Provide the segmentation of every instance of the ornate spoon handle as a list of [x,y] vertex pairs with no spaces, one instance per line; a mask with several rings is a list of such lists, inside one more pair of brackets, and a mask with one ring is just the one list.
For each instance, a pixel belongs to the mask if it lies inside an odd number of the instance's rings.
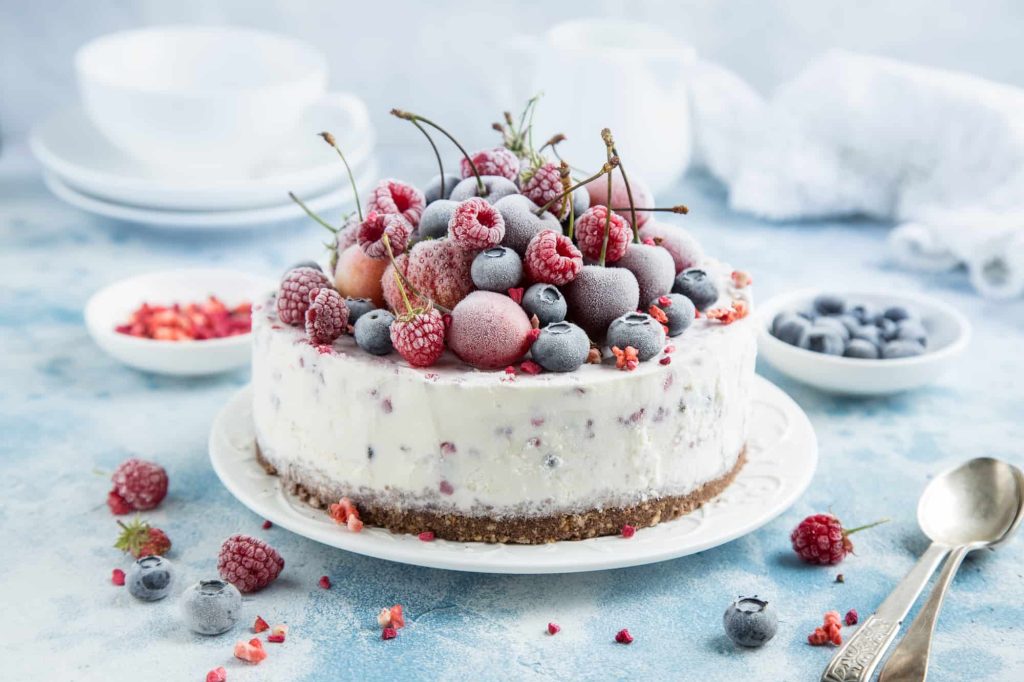
[[877,611],[864,622],[853,636],[844,643],[823,672],[820,682],[864,682],[868,680],[897,633],[902,622],[933,574],[938,565],[951,549],[946,546],[933,543],[920,558],[914,566],[880,606]]

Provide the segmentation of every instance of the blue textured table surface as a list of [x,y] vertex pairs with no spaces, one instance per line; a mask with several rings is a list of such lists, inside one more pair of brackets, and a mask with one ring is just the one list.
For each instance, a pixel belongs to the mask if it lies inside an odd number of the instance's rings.
[[[221,486],[208,463],[206,444],[212,418],[230,395],[247,382],[247,370],[209,379],[183,380],[143,375],[118,364],[92,345],[83,325],[82,308],[89,294],[113,280],[152,269],[209,264],[274,275],[293,262],[317,254],[322,234],[305,221],[260,231],[216,235],[156,232],[98,219],[64,206],[46,192],[31,167],[15,173],[9,162],[0,179],[0,473],[5,486],[0,501],[0,602],[4,607],[0,679],[202,680],[209,669],[224,664],[232,681],[299,679],[590,679],[815,680],[833,651],[806,645],[806,637],[828,609],[870,614],[926,546],[915,522],[916,497],[933,473],[974,455],[994,455],[1021,464],[1024,426],[1024,304],[986,302],[973,295],[961,274],[924,278],[892,267],[886,259],[885,225],[857,221],[772,225],[728,212],[719,189],[704,180],[690,178],[679,190],[693,212],[684,221],[710,252],[754,274],[759,299],[799,287],[924,290],[966,313],[976,328],[971,348],[958,366],[932,387],[897,397],[863,400],[835,398],[795,384],[762,365],[758,370],[791,394],[809,415],[820,441],[820,465],[811,488],[790,511],[754,534],[701,554],[640,568],[559,576],[493,576],[420,569],[351,555],[262,524]],[[245,599],[243,625],[221,637],[194,636],[180,621],[176,597],[149,605],[110,584],[111,569],[130,563],[111,547],[117,529],[105,503],[109,472],[129,455],[156,460],[170,472],[170,495],[148,518],[171,535],[180,588],[214,574],[219,542],[236,531],[262,536],[280,550],[288,564],[271,588]],[[970,556],[946,602],[934,642],[933,680],[1024,680],[1022,544],[1020,539],[998,552]],[[803,566],[789,549],[788,532],[804,515],[830,509],[852,525],[890,516],[892,522],[857,537],[857,553],[835,569]],[[720,617],[732,598],[755,593],[775,602],[780,615],[779,635],[762,650],[739,651],[724,637]],[[256,615],[292,626],[289,639],[256,668],[231,658],[231,648]],[[375,611],[396,602],[404,604],[409,624],[394,641],[381,641]],[[613,634],[627,626],[636,639],[630,647],[614,643]],[[323,573],[335,582],[330,592],[316,586]],[[563,627],[554,638],[544,632],[549,620]],[[407,172],[422,180],[430,167]]]

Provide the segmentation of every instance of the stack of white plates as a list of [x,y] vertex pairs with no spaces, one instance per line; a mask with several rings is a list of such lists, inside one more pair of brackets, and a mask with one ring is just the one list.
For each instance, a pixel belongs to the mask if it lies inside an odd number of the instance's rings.
[[80,105],[57,113],[34,129],[30,139],[31,150],[45,169],[44,180],[51,191],[65,202],[91,213],[133,223],[171,228],[222,228],[246,227],[302,217],[304,211],[287,197],[291,191],[317,213],[353,204],[352,188],[339,157],[316,133],[330,130],[345,153],[362,196],[379,177],[374,153],[374,134],[363,101],[348,94],[332,94],[307,110],[291,142],[277,150],[270,151],[261,162],[240,173],[198,177],[166,172],[130,157],[107,141],[90,121]]

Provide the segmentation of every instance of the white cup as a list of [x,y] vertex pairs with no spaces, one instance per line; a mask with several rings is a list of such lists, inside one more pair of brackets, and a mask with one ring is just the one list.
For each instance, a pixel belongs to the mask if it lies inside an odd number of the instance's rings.
[[122,151],[148,163],[182,172],[214,173],[247,168],[288,139],[306,109],[326,94],[327,68],[324,55],[300,41],[267,32],[236,28],[169,26],[126,31],[99,37],[77,50],[75,67],[85,110],[98,130]]

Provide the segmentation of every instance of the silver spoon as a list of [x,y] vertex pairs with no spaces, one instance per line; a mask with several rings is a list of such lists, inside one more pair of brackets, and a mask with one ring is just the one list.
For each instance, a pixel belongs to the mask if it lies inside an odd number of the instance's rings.
[[[979,476],[988,479],[982,483],[990,496],[972,497],[972,502],[976,505],[973,526],[964,528],[956,546],[945,563],[937,581],[925,603],[880,673],[879,682],[924,682],[927,675],[932,637],[943,600],[963,560],[969,552],[986,547],[994,548],[1010,539],[1024,517],[1024,473],[1012,465],[996,460],[972,460]],[[934,519],[950,512],[934,507],[927,510],[918,510],[923,528],[925,515]]]
[[918,523],[932,542],[911,570],[877,609],[844,644],[829,663],[821,677],[821,682],[863,682],[869,679],[888,647],[895,637],[902,622],[939,564],[953,548],[980,539],[995,538],[991,544],[1008,535],[1020,520],[1022,497],[1021,477],[1018,469],[1001,461],[989,458],[976,458],[937,476],[927,486],[920,499],[918,507]]

